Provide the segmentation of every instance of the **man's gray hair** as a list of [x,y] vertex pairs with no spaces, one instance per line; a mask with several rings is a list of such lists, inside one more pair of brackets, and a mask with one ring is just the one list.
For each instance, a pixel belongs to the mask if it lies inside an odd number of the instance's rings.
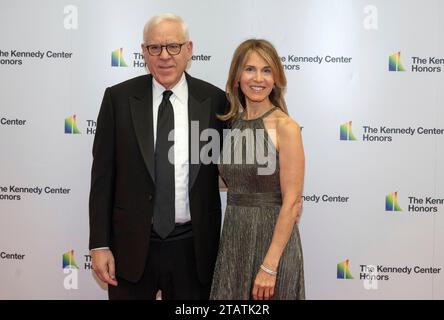
[[174,21],[179,23],[181,27],[183,36],[184,37],[183,41],[189,41],[189,36],[188,27],[187,25],[181,17],[175,14],[171,13],[164,13],[152,17],[146,23],[143,30],[143,41],[145,45],[149,41],[148,36],[149,32],[151,29],[159,24],[164,21]]

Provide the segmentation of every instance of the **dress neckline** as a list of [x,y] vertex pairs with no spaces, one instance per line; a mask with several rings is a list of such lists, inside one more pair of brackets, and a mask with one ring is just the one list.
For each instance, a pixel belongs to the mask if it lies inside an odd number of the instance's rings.
[[258,117],[251,119],[244,119],[244,114],[245,116],[246,109],[241,113],[240,118],[241,121],[250,122],[256,121],[264,118],[270,114],[278,108],[277,106],[274,106],[268,110]]

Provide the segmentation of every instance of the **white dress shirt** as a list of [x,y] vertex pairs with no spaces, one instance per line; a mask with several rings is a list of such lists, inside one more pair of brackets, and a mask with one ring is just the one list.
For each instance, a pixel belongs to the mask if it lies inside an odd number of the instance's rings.
[[[191,220],[189,205],[189,196],[188,187],[189,177],[188,126],[188,87],[184,73],[180,80],[171,90],[173,93],[170,98],[173,107],[174,117],[174,143],[175,175],[175,223],[184,223]],[[163,93],[166,89],[153,78],[153,120],[154,148],[155,146],[157,131],[157,117],[160,104],[163,98]],[[108,249],[108,247],[92,248],[91,250]]]
[[[189,176],[189,152],[188,129],[189,125],[188,120],[188,86],[184,73],[179,81],[171,90],[173,93],[169,99],[173,107],[174,117],[174,151],[175,173],[175,219],[176,223],[184,223],[191,220],[189,205],[189,194],[188,190]],[[158,82],[153,77],[153,119],[154,147],[156,142],[157,124],[157,118],[159,107],[163,98],[163,93],[166,89]]]

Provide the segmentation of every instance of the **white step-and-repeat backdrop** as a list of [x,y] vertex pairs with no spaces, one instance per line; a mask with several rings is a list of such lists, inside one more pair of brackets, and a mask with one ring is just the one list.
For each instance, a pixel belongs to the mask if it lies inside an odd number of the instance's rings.
[[88,248],[88,203],[92,145],[99,106],[106,87],[146,72],[140,50],[143,24],[154,14],[173,11],[188,22],[195,50],[189,73],[224,88],[232,53],[240,42],[251,37],[268,39],[275,45],[282,59],[288,79],[287,100],[291,116],[301,124],[306,153],[306,174],[303,217],[300,225],[305,261],[307,299],[444,299],[444,151],[444,85],[443,1],[437,0],[331,0],[282,0],[273,2],[262,0],[187,1],[45,0],[0,0],[0,299],[107,299],[106,289],[93,277]]

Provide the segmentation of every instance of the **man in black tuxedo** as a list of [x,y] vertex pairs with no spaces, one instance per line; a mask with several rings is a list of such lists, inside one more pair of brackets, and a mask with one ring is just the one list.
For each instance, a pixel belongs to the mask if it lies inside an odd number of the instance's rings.
[[199,125],[199,133],[208,128],[217,130],[221,138],[223,125],[215,116],[226,112],[227,102],[224,92],[211,84],[192,77],[184,71],[191,58],[193,44],[189,39],[187,27],[181,18],[172,14],[162,14],[149,20],[145,26],[142,50],[150,74],[134,78],[106,89],[98,117],[93,150],[93,159],[90,198],[90,246],[94,272],[99,278],[108,284],[109,299],[155,299],[159,289],[162,293],[162,299],[208,299],[218,247],[221,222],[221,206],[218,185],[218,169],[215,163],[206,164],[191,154],[205,145],[190,134],[193,126]]

